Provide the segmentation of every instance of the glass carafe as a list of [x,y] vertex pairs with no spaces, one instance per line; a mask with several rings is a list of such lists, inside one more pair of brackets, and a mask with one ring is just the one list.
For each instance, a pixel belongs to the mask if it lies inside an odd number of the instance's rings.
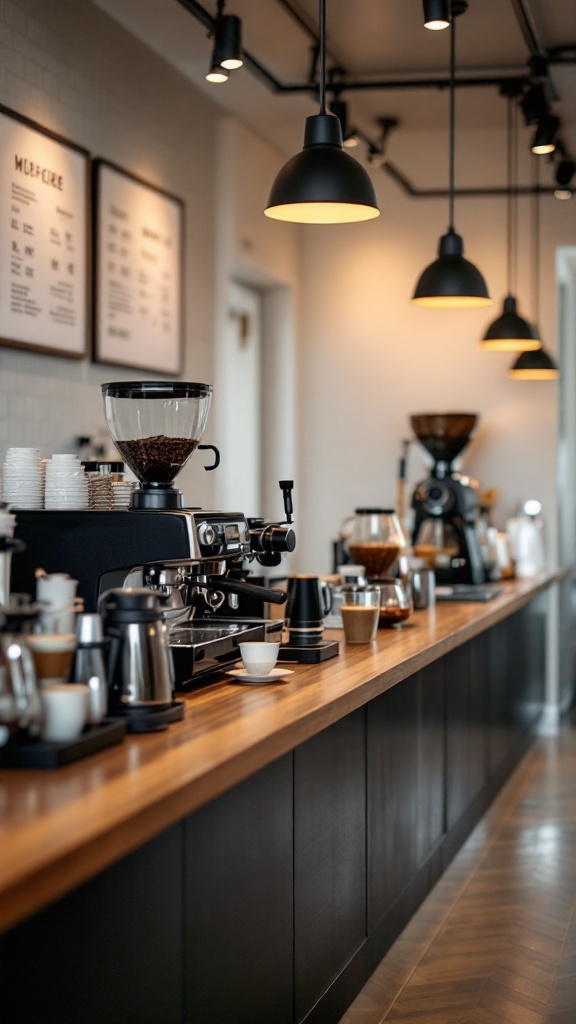
[[422,521],[414,542],[414,555],[422,559],[431,568],[446,568],[451,566],[452,560],[459,557],[461,552],[460,543],[455,528],[451,523],[438,518],[429,518]]
[[397,514],[394,509],[366,508],[358,508],[355,512],[347,542],[348,549],[354,563],[364,566],[368,578],[382,577],[389,575],[390,570],[405,546],[405,540]]

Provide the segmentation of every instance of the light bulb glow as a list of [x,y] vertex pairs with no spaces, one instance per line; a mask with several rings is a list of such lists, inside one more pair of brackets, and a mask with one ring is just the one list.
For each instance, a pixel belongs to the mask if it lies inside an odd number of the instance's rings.
[[229,70],[234,70],[239,68],[243,66],[243,60],[239,58],[230,58],[222,60],[220,67]]
[[271,219],[287,222],[316,224],[353,223],[373,219],[380,215],[380,211],[374,207],[350,203],[310,202],[287,204],[270,207],[264,210],[265,215]]
[[226,70],[222,68],[218,67],[213,67],[206,75],[206,80],[212,83],[220,84],[228,81],[228,74]]
[[503,338],[501,339],[485,339],[481,340],[480,344],[483,349],[495,351],[509,351],[513,352],[534,351],[541,348],[541,344],[540,340]]
[[412,304],[420,307],[437,308],[465,308],[484,307],[492,304],[492,299],[480,296],[459,296],[427,296],[416,298],[410,300]]
[[558,369],[521,369],[517,370],[511,369],[508,372],[508,376],[513,379],[530,380],[548,380],[557,379],[560,375]]
[[426,28],[433,31],[439,31],[448,28],[450,23],[449,21],[441,19],[436,20],[432,20],[424,23]]

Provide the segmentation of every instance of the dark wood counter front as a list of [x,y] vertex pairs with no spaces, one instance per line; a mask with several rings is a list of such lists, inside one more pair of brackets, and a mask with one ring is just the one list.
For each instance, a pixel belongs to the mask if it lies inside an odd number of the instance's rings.
[[[285,754],[326,729],[402,681],[517,611],[560,578],[561,573],[548,573],[534,579],[505,583],[503,595],[488,603],[440,603],[431,612],[419,612],[400,630],[381,630],[373,646],[341,646],[340,656],[317,666],[289,665],[295,670],[288,683],[253,688],[225,681],[210,684],[186,698],[186,719],[160,734],[128,737],[122,745],[55,771],[0,771],[0,931],[7,928],[73,888]],[[341,640],[342,634],[335,630],[330,636]]]

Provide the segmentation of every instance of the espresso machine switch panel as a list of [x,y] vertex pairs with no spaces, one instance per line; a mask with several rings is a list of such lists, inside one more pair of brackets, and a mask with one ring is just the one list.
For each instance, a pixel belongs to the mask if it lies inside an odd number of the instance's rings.
[[238,513],[203,513],[194,514],[196,538],[198,547],[198,556],[203,559],[210,558],[240,558],[249,553],[250,549],[250,539],[246,519]]

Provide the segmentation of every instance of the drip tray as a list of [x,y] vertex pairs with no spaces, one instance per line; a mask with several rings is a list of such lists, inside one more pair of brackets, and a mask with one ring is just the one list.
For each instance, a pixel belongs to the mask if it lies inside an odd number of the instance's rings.
[[238,644],[245,641],[264,641],[268,633],[282,628],[282,621],[251,618],[228,619],[223,617],[195,619],[192,626],[175,626],[169,638],[169,645],[173,657],[177,692],[186,692],[204,683],[208,674],[224,671],[232,664],[241,660]]

